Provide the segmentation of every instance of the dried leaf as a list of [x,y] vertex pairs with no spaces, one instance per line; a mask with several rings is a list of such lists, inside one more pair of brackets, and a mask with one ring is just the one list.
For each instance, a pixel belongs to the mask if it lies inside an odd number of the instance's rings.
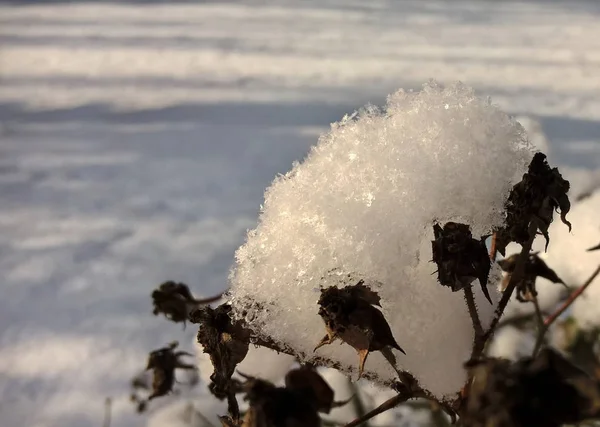
[[600,250],[600,242],[599,244],[595,246],[588,249],[587,250],[587,251],[591,251]]
[[[537,294],[536,285],[536,277],[542,277],[554,283],[559,283],[566,286],[563,280],[538,256],[538,252],[531,253],[525,266],[525,271],[522,279],[516,286],[517,293],[516,297],[519,301],[524,302],[531,301]],[[503,288],[510,280],[510,278],[515,269],[517,260],[520,255],[514,254],[504,259],[497,261],[499,265],[507,274],[503,282]]]
[[370,351],[379,351],[390,346],[404,353],[403,349],[398,345],[392,334],[390,327],[382,313],[371,304],[380,301],[378,295],[376,299],[372,294],[376,294],[371,290],[367,295],[367,299],[363,299],[364,291],[364,282],[360,281],[357,285],[345,287],[341,289],[333,286],[321,290],[321,295],[318,303],[320,307],[319,313],[325,324],[327,333],[315,348],[315,351],[323,345],[331,344],[338,338],[353,347],[359,355],[359,379],[364,371],[364,365]]
[[438,281],[444,286],[450,287],[454,293],[472,285],[473,280],[478,279],[483,292],[488,301],[492,303],[487,286],[488,278],[491,265],[485,244],[485,239],[477,240],[473,238],[468,225],[448,221],[443,228],[438,224],[434,224],[434,235],[435,239],[432,243],[433,261],[437,264]]

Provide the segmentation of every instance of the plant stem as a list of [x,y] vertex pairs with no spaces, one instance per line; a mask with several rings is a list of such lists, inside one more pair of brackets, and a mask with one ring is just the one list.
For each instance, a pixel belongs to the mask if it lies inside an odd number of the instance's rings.
[[517,259],[515,267],[508,285],[504,291],[500,301],[495,311],[494,317],[487,331],[478,346],[473,349],[472,359],[479,358],[483,352],[485,345],[493,335],[497,326],[512,295],[517,285],[523,278],[525,271],[525,267],[528,260],[531,248],[537,232],[537,225],[531,220],[528,230],[529,239],[523,244],[522,249]]
[[537,354],[543,343],[544,337],[547,330],[544,323],[544,319],[541,311],[537,297],[537,294],[533,294],[533,302],[535,309],[535,314],[537,325],[537,337],[532,356],[535,357]]
[[105,411],[103,423],[103,427],[110,427],[111,423],[111,419],[112,399],[110,398],[106,398],[105,403]]
[[344,427],[354,427],[360,425],[370,419],[388,410],[390,410],[411,398],[412,396],[405,394],[399,393],[399,394],[389,399],[385,402],[376,408],[360,417],[345,425]]
[[546,318],[543,325],[547,328],[565,311],[572,305],[575,301],[591,284],[600,273],[600,264],[592,274],[580,288],[573,292],[570,296],[553,314]]
[[497,250],[497,235],[494,231],[491,238],[490,251],[489,256],[491,261],[493,262],[496,260]]
[[472,322],[474,333],[474,348],[478,346],[478,342],[483,338],[483,330],[480,319],[478,313],[472,288],[471,286],[468,286],[463,289],[465,299]]
[[545,335],[551,326],[565,310],[566,311],[576,300],[591,284],[600,273],[600,264],[583,285],[571,294],[555,312],[542,321],[541,326],[539,330],[534,349],[533,356],[537,355],[537,354],[541,348]]

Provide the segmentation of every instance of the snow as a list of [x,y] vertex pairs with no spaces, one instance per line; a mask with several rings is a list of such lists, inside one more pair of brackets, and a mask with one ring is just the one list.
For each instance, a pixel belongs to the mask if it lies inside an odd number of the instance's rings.
[[[243,242],[246,229],[254,227],[264,190],[276,175],[288,171],[294,160],[301,160],[328,125],[367,102],[382,105],[386,95],[401,87],[415,88],[432,77],[446,84],[459,79],[512,114],[530,116],[540,123],[551,147],[550,160],[580,189],[587,187],[600,163],[600,80],[599,5],[591,1],[529,1],[525,2],[340,0],[195,2],[127,1],[6,1],[0,5],[0,265],[3,275],[0,308],[0,422],[3,426],[68,427],[102,424],[105,397],[113,397],[113,426],[142,426],[147,417],[138,417],[127,399],[129,379],[145,364],[145,353],[175,339],[190,344],[196,332],[152,316],[149,293],[166,278],[188,283],[195,294],[209,296],[224,289],[235,249]],[[167,399],[150,406],[150,417],[171,401]],[[580,239],[576,221],[571,238]]]
[[[363,112],[334,124],[305,159],[267,189],[258,227],[248,233],[247,242],[238,249],[231,281],[230,300],[235,310],[252,320],[247,323],[255,332],[290,346],[300,355],[310,355],[324,333],[323,321],[317,314],[318,289],[335,284],[329,273],[342,277],[341,286],[354,284],[362,277],[379,294],[384,313],[396,339],[407,355],[397,354],[399,367],[412,373],[429,390],[441,398],[459,391],[467,378],[462,366],[469,356],[473,340],[472,322],[462,295],[439,285],[432,259],[433,224],[454,221],[469,224],[476,239],[504,225],[504,207],[511,189],[522,177],[534,153],[521,126],[487,100],[476,97],[471,89],[461,84],[445,87],[431,81],[418,92],[399,91],[389,96],[385,108],[366,107]],[[346,346],[331,345],[318,352],[346,366],[356,366],[356,354]],[[396,379],[395,372],[380,354],[373,354],[365,365],[383,382]],[[475,292],[483,323],[488,324],[494,311],[477,285]],[[354,282],[344,282],[345,275],[352,275]]]

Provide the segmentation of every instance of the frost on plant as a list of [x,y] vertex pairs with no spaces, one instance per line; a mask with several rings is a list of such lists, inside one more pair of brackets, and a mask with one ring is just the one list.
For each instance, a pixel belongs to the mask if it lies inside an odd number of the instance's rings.
[[[323,322],[318,314],[321,289],[354,285],[360,281],[379,296],[382,313],[389,324],[394,337],[407,354],[393,349],[399,369],[411,372],[424,386],[440,398],[458,392],[467,377],[461,364],[469,358],[473,339],[473,328],[462,295],[437,284],[436,266],[432,261],[433,224],[455,222],[468,225],[475,240],[505,225],[504,208],[510,191],[526,170],[534,153],[520,125],[488,101],[476,97],[473,90],[459,83],[445,88],[431,82],[418,92],[398,92],[390,96],[384,109],[369,106],[336,124],[322,137],[303,162],[295,164],[290,172],[276,179],[265,194],[265,201],[257,228],[249,232],[245,244],[236,252],[236,263],[232,272],[229,299],[236,315],[243,318],[253,333],[272,339],[291,349],[303,360],[312,357],[315,344],[323,335]],[[317,352],[348,370],[356,370],[356,351],[348,345],[327,345]],[[365,372],[381,382],[396,379],[396,372],[379,352],[373,352],[366,361]],[[473,287],[484,327],[490,320],[494,309],[478,287]],[[498,296],[490,288],[492,301]]]

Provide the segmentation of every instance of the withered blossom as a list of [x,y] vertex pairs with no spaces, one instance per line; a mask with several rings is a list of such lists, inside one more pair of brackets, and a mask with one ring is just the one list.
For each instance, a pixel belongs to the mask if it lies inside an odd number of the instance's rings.
[[[536,278],[541,277],[558,284],[566,285],[562,279],[538,256],[539,252],[534,252],[529,255],[522,278],[516,286],[516,298],[521,302],[525,302],[530,301],[537,296],[536,283]],[[519,254],[514,254],[504,259],[497,261],[502,270],[507,273],[502,283],[503,290],[507,286],[515,269]]]
[[147,402],[157,397],[164,396],[172,391],[175,380],[175,369],[191,370],[196,371],[195,365],[183,363],[180,359],[183,356],[193,356],[190,353],[183,351],[174,352],[178,345],[175,341],[168,346],[154,351],[149,354],[146,370],[151,370],[153,375],[152,388],[152,392],[147,399]]
[[151,295],[154,307],[153,311],[153,315],[164,314],[166,318],[176,323],[183,323],[184,327],[190,313],[200,305],[211,303],[220,299],[221,295],[204,299],[195,299],[187,285],[183,283],[177,283],[173,281],[168,281],[161,284],[158,288],[153,291]]
[[199,324],[197,339],[203,348],[203,352],[209,354],[214,370],[210,377],[212,383],[208,386],[211,392],[220,399],[228,398],[231,412],[237,412],[234,396],[233,384],[231,378],[235,371],[236,366],[244,359],[248,352],[250,336],[248,331],[237,322],[232,321],[230,316],[231,306],[227,304],[222,304],[214,309],[210,307],[203,307],[190,314],[190,321]]
[[548,228],[553,220],[553,211],[560,210],[561,221],[571,230],[571,224],[566,218],[571,206],[567,193],[570,188],[570,183],[562,177],[557,168],[550,168],[543,153],[539,152],[534,155],[527,171],[523,176],[521,181],[513,186],[506,204],[506,226],[497,231],[496,245],[499,252],[504,256],[506,247],[510,241],[523,244],[530,239],[528,228],[531,221],[535,221],[536,226],[546,239],[546,250],[549,242]]
[[315,369],[307,366],[294,369],[288,372],[285,377],[285,385],[287,389],[294,390],[303,395],[306,400],[312,402],[315,409],[319,412],[329,414],[332,408],[343,406],[349,402],[351,398],[344,401],[334,401],[334,391]]
[[457,292],[472,284],[475,279],[479,280],[481,288],[487,300],[492,303],[487,285],[491,264],[485,243],[485,239],[479,240],[473,239],[469,225],[453,222],[448,222],[442,227],[438,224],[433,225],[435,239],[432,243],[433,261],[437,264],[438,281],[443,285],[451,288],[453,292]]
[[564,424],[576,423],[598,416],[600,407],[600,387],[597,381],[578,368],[553,349],[544,348],[536,358],[526,358],[514,363],[504,359],[489,359],[468,363],[468,367],[474,375],[474,380],[470,388],[462,420],[464,427],[558,427]]
[[[304,391],[286,387],[277,387],[270,382],[240,374],[247,379],[243,387],[245,394],[245,398],[249,403],[249,408],[244,417],[241,426],[246,427],[320,427],[321,423],[316,404]],[[232,424],[222,424],[230,427]]]
[[392,347],[405,354],[404,350],[398,345],[392,334],[390,327],[381,311],[373,306],[375,304],[379,305],[380,300],[376,293],[366,288],[363,281],[359,281],[356,285],[339,288],[332,286],[321,290],[321,295],[318,301],[320,307],[318,313],[324,321],[327,333],[315,347],[314,351],[323,346],[332,343],[338,338],[353,347],[359,355],[359,379],[362,375],[365,363],[369,353],[373,351],[381,351],[388,360],[394,357],[388,347]]

